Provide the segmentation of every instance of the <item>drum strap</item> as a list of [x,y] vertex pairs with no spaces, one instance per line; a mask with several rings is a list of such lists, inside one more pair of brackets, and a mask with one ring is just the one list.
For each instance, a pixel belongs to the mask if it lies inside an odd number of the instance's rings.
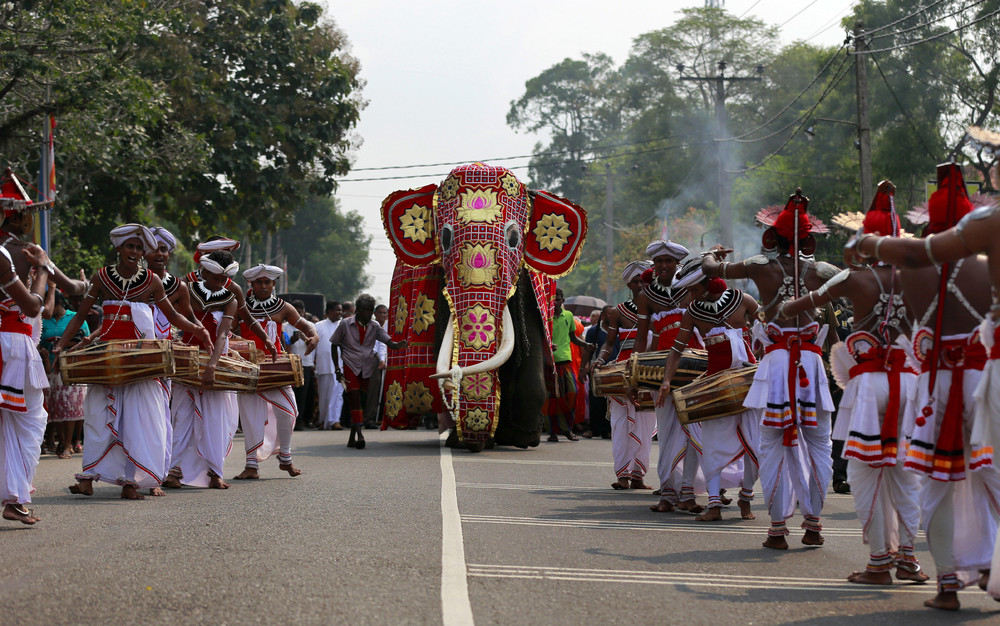
[[901,396],[901,375],[905,372],[913,372],[906,365],[906,358],[905,351],[900,348],[891,348],[887,350],[885,346],[875,346],[862,355],[858,355],[859,363],[850,368],[850,377],[853,378],[863,373],[886,372],[889,386],[889,397],[886,412],[883,417],[880,437],[882,452],[882,459],[894,459],[898,451],[898,424]]
[[788,379],[787,378],[789,405],[792,415],[793,421],[785,430],[783,441],[783,445],[787,447],[797,446],[797,428],[798,402],[797,385],[807,387],[809,382],[804,370],[799,364],[802,350],[822,355],[822,347],[810,342],[801,342],[798,333],[783,333],[777,342],[765,347],[766,354],[779,350],[787,350],[789,354]]

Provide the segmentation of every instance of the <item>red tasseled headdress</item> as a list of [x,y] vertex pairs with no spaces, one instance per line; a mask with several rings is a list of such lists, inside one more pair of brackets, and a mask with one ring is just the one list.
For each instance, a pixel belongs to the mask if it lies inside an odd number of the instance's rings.
[[938,188],[930,197],[928,203],[929,222],[924,231],[925,236],[942,232],[956,225],[961,218],[973,210],[973,206],[968,196],[963,175],[960,167],[955,163],[945,163],[937,166]]
[[797,190],[796,194],[791,196],[780,214],[776,218],[773,226],[778,235],[788,240],[793,240],[795,235],[796,219],[798,222],[798,238],[802,239],[812,232],[811,222],[807,213],[808,199],[801,194],[801,190]]
[[879,183],[870,207],[863,221],[863,231],[867,233],[896,237],[900,235],[900,224],[898,215],[895,210],[894,201],[894,195],[895,187],[890,181],[886,180]]

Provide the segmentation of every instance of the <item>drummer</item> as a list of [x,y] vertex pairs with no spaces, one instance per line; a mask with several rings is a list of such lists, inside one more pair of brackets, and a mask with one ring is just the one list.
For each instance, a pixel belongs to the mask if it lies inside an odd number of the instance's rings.
[[[917,475],[904,469],[906,449],[902,418],[916,390],[917,374],[906,362],[905,350],[895,344],[899,335],[909,335],[912,329],[903,298],[901,279],[893,266],[877,262],[862,264],[841,271],[818,290],[781,304],[778,314],[783,320],[824,305],[839,297],[850,299],[853,310],[852,334],[831,353],[830,361],[836,378],[839,362],[849,369],[833,438],[846,441],[845,450],[855,506],[862,528],[863,542],[870,545],[869,561],[864,571],[851,573],[847,581],[862,584],[892,585],[891,569],[895,568],[898,580],[928,581],[914,555],[914,544],[920,524],[918,497],[920,486]],[[900,236],[900,225],[893,199],[895,189],[890,181],[881,181],[861,227],[865,233]]]
[[[274,342],[270,340],[259,322],[252,317],[247,309],[243,290],[236,282],[227,277],[227,281],[224,288],[233,293],[237,300],[237,312],[241,322],[247,324],[251,332],[259,339],[268,353],[275,359],[277,355],[277,348]],[[198,244],[193,259],[197,268],[184,276],[183,280],[190,284],[198,282],[201,278],[201,269],[197,265],[201,256],[217,251],[224,251],[233,254],[240,246],[240,242],[229,238],[218,236],[212,236],[204,242]]]
[[[676,372],[689,338],[697,328],[704,340],[708,354],[706,377],[741,368],[756,361],[744,335],[744,329],[757,312],[759,306],[750,294],[728,287],[723,279],[706,277],[702,270],[702,258],[695,258],[687,261],[678,273],[673,285],[678,289],[688,289],[693,299],[685,311],[677,337],[666,362],[664,378],[657,399],[657,407],[670,403],[671,380]],[[743,467],[738,504],[743,520],[755,519],[750,506],[758,473],[757,447],[760,413],[758,409],[747,409],[737,414],[701,421],[702,465],[705,475],[709,497],[707,510],[694,519],[701,521],[721,521],[722,491],[722,470],[742,457]]]
[[[155,249],[146,251],[147,268],[161,279],[167,299],[176,310],[190,320],[194,320],[187,283],[179,279],[167,271],[167,266],[177,243],[176,238],[166,228],[157,226],[150,229],[158,245]],[[172,327],[164,312],[155,302],[150,302],[153,306],[155,335],[157,339],[172,340]],[[169,467],[171,453],[170,448],[173,437],[172,425],[170,421],[170,392],[173,382],[166,378],[167,393],[164,397],[165,413],[167,420],[167,435],[166,466]],[[158,496],[166,495],[158,486],[151,490],[151,495]]]
[[[611,484],[613,489],[647,488],[643,481],[648,465],[649,453],[655,418],[649,411],[638,411],[626,396],[610,396],[609,413],[612,435],[612,449],[616,481]],[[609,310],[606,317],[608,330],[604,344],[598,352],[597,365],[604,365],[606,359],[618,348],[617,362],[625,362],[634,350],[637,317],[635,299],[642,287],[641,275],[653,265],[648,261],[633,261],[626,266],[621,277],[632,294],[632,299],[620,303],[613,309]]]
[[[302,473],[291,461],[291,438],[298,411],[291,385],[275,389],[238,394],[240,418],[245,440],[246,460],[245,469],[233,479],[259,479],[258,463],[278,452],[279,469],[294,477]],[[278,334],[285,323],[290,323],[306,336],[306,355],[316,348],[318,337],[312,324],[301,316],[295,308],[275,294],[275,281],[284,273],[282,269],[271,265],[259,264],[244,271],[243,275],[250,285],[245,300],[251,316],[264,327],[267,337],[280,349]],[[263,349],[263,341],[253,336],[245,321],[239,325],[239,332],[244,338],[254,340],[258,348]]]
[[231,486],[222,479],[223,466],[238,424],[238,409],[235,391],[212,390],[217,366],[222,356],[228,352],[228,335],[238,307],[236,295],[226,287],[240,267],[228,251],[216,251],[199,258],[201,280],[189,284],[193,314],[215,337],[214,345],[185,332],[181,342],[199,346],[201,352],[213,348],[202,377],[200,389],[181,383],[174,385],[171,409],[173,436],[169,474],[162,487],[175,489],[185,485],[227,490]]
[[[87,393],[84,409],[85,446],[81,472],[75,476],[79,482],[69,487],[73,494],[92,495],[94,479],[122,486],[121,497],[125,499],[143,499],[137,488],[157,489],[166,475],[167,451],[167,419],[164,398],[166,390],[162,380],[154,379],[116,386],[92,387]],[[167,298],[160,277],[138,265],[146,250],[155,248],[157,244],[149,229],[139,224],[126,224],[112,230],[110,236],[118,254],[118,263],[98,270],[91,279],[92,284],[78,311],[53,349],[57,355],[79,330],[92,306],[98,299],[102,299],[103,319],[100,334],[102,340],[154,339],[155,333],[151,301],[161,308],[170,323],[208,343],[212,340],[201,323],[193,323],[175,310]]]
[[704,258],[703,269],[706,276],[727,279],[749,278],[755,282],[763,302],[762,312],[767,323],[766,330],[758,324],[754,332],[765,345],[765,351],[744,406],[763,410],[759,452],[761,479],[771,518],[765,548],[784,550],[788,548],[786,520],[791,517],[798,502],[804,515],[802,544],[809,546],[823,545],[820,517],[832,471],[830,424],[834,407],[828,386],[821,348],[826,330],[813,320],[812,312],[805,313],[792,320],[777,319],[777,309],[785,300],[818,288],[839,271],[833,265],[812,260],[815,244],[812,232],[826,232],[826,226],[807,214],[808,199],[798,190],[781,210],[759,212],[757,218],[767,228],[763,235],[764,253],[739,262],[721,262],[730,251],[717,244]]

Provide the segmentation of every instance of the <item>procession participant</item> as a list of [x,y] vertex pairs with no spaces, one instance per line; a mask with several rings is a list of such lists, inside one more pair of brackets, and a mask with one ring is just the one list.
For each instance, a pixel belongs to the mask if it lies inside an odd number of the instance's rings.
[[[643,481],[648,463],[649,449],[648,438],[643,461],[642,433],[637,431],[641,423],[636,418],[636,408],[627,397],[610,396],[609,401],[609,419],[611,427],[612,451],[616,481],[610,486],[618,490],[632,488],[631,478],[636,477],[635,488],[646,488]],[[634,350],[637,322],[635,301],[642,288],[641,275],[653,265],[648,261],[633,261],[626,266],[622,273],[622,278],[632,295],[631,299],[624,301],[607,311],[606,317],[608,329],[604,342],[597,355],[595,365],[600,366],[605,364],[607,358],[614,358],[615,363],[626,360]],[[650,429],[649,438],[653,435]]]
[[[364,425],[365,429],[376,429],[381,422],[380,415],[383,393],[383,386],[384,372],[387,366],[387,348],[384,343],[377,341],[374,350],[378,360],[378,366],[369,383],[368,395],[364,411],[365,416]],[[388,306],[380,304],[375,307],[375,322],[388,331]]]
[[[589,407],[590,437],[586,432],[583,436],[587,438],[593,438],[611,439],[611,430],[608,415],[608,398],[595,396],[592,383],[588,389],[589,397]],[[605,305],[598,313],[598,319],[586,332],[585,339],[587,343],[599,346],[603,346],[608,333],[607,317],[615,305]],[[597,359],[597,352],[591,354],[588,362],[584,363],[581,369],[581,376],[587,376],[592,372]],[[611,358],[615,358],[615,353],[611,353]]]
[[[903,299],[902,283],[893,266],[881,263],[855,265],[838,273],[818,289],[779,306],[779,317],[787,319],[825,305],[841,297],[850,300],[853,308],[852,332],[830,357],[836,378],[842,362],[849,368],[849,380],[845,386],[833,438],[846,441],[844,455],[848,461],[848,477],[862,531],[863,542],[870,545],[869,561],[864,571],[852,573],[847,579],[854,583],[892,585],[891,569],[895,566],[897,579],[923,582],[929,578],[921,570],[914,553],[914,544],[920,521],[920,511],[917,500],[920,487],[916,474],[903,470],[906,448],[902,417],[916,389],[916,372],[906,364],[906,354],[902,347],[896,345],[897,338],[909,335],[910,325]],[[899,219],[894,207],[894,186],[887,180],[879,184],[868,213],[864,217],[838,216],[833,219],[842,224],[860,222],[864,232],[900,236]]]
[[[73,446],[73,432],[84,419],[83,406],[87,389],[87,385],[64,385],[58,372],[51,371],[48,376],[49,387],[45,394],[45,405],[49,414],[48,419],[54,430],[58,430],[59,443],[58,458],[67,459],[72,458]],[[53,313],[49,319],[43,319],[39,348],[45,352],[44,364],[53,366],[50,355],[51,349],[62,335],[67,325],[75,315],[74,311],[68,311],[66,297],[62,292],[51,287],[46,297],[46,308],[51,297]],[[85,321],[74,340],[86,338],[90,331]]]
[[[666,363],[664,377],[657,398],[657,407],[672,403],[670,396],[671,380],[676,372],[684,349],[695,328],[700,332],[708,353],[708,367],[706,375],[739,368],[756,361],[742,331],[757,313],[758,305],[752,296],[736,289],[729,288],[721,278],[707,278],[702,271],[702,258],[688,260],[678,273],[674,283],[676,289],[687,289],[692,297],[683,316],[680,327]],[[738,414],[700,422],[702,450],[701,465],[704,470],[709,497],[707,510],[694,519],[698,521],[721,521],[722,498],[722,473],[727,466],[742,459],[743,473],[738,503],[743,520],[755,519],[750,506],[758,473],[757,446],[760,416],[758,410],[748,409]]]
[[[299,410],[299,417],[296,421],[294,430],[299,431],[315,427],[314,417],[315,399],[315,349],[307,353],[306,337],[303,333],[292,325],[286,322],[283,331],[289,337],[288,342],[289,353],[299,355],[302,360],[303,378],[303,385],[293,388],[297,406]],[[312,322],[311,315],[306,312],[304,303],[300,298],[290,302],[303,319]]]
[[193,314],[215,339],[214,345],[203,338],[185,333],[181,342],[199,347],[199,351],[211,350],[211,355],[202,377],[202,389],[197,389],[178,382],[173,390],[171,405],[173,428],[172,454],[168,475],[162,487],[175,489],[185,485],[218,489],[228,489],[230,485],[222,479],[224,462],[230,448],[237,427],[239,415],[235,392],[212,390],[216,367],[221,357],[228,352],[228,336],[238,306],[236,296],[227,286],[240,267],[228,251],[216,251],[199,258],[201,280],[189,284]]
[[[277,389],[238,394],[240,417],[245,440],[246,462],[244,471],[233,479],[259,479],[258,463],[265,460],[274,453],[278,453],[279,469],[294,477],[302,473],[291,461],[291,438],[298,411],[296,401],[290,385]],[[259,264],[243,272],[243,276],[249,283],[246,300],[251,315],[264,327],[268,337],[277,344],[277,336],[284,323],[289,323],[306,335],[307,354],[316,348],[318,338],[312,324],[298,314],[297,310],[274,293],[275,281],[284,273],[282,269],[275,266]],[[244,338],[251,338],[252,333],[245,323],[241,323],[239,331]],[[262,341],[256,340],[257,348],[263,348]]]
[[[68,487],[73,494],[92,495],[94,479],[122,486],[121,498],[143,500],[137,488],[158,488],[166,473],[166,407],[163,401],[165,390],[163,380],[155,379],[115,386],[91,386],[85,401],[85,446],[81,472],[75,475],[78,483]],[[158,276],[140,266],[145,250],[154,248],[157,243],[147,227],[137,224],[126,224],[111,230],[110,237],[118,253],[117,263],[100,269],[91,278],[92,286],[52,352],[58,354],[73,339],[94,303],[100,298],[104,313],[100,336],[102,340],[154,339],[155,333],[151,301],[162,308],[171,323],[204,339],[210,339],[204,327],[186,319],[171,306]]]
[[721,262],[730,251],[717,244],[704,259],[703,270],[706,276],[727,279],[751,278],[760,293],[766,328],[758,324],[754,333],[765,346],[765,354],[760,363],[744,407],[763,410],[759,450],[760,472],[763,490],[767,495],[771,524],[764,547],[781,550],[788,549],[786,520],[793,515],[797,502],[804,516],[802,544],[809,546],[823,545],[820,517],[832,471],[830,417],[833,407],[822,357],[822,344],[827,330],[814,321],[810,311],[789,320],[777,319],[777,310],[781,303],[802,293],[817,289],[838,271],[833,265],[812,260],[815,243],[812,233],[826,233],[829,229],[807,214],[808,200],[798,189],[789,199],[784,208],[770,207],[758,213],[757,220],[768,227],[763,234],[764,249],[769,252],[738,262]]
[[[277,349],[273,341],[269,339],[261,326],[248,312],[242,288],[230,278],[228,278],[224,288],[233,293],[237,300],[237,312],[242,322],[248,325],[252,333],[262,341],[265,349],[275,359],[277,355]],[[193,259],[196,265],[196,269],[184,276],[184,280],[189,283],[194,283],[200,281],[201,268],[197,266],[202,255],[206,255],[216,251],[232,253],[240,247],[240,242],[235,240],[219,236],[212,236],[204,242],[198,244]]]
[[[993,442],[981,437],[980,421],[994,422],[997,418],[987,390],[997,382],[993,364],[985,374],[982,369],[997,358],[996,321],[999,257],[992,254],[997,222],[995,205],[973,210],[959,166],[953,162],[938,165],[938,189],[930,196],[923,240],[902,240],[859,233],[845,248],[845,258],[854,261],[858,256],[901,265],[905,301],[918,322],[914,330],[913,351],[922,368],[912,409],[914,426],[905,466],[918,474],[922,484],[920,507],[930,550],[934,559],[938,578],[937,596],[924,602],[927,607],[949,610],[961,608],[956,592],[982,575],[980,586],[987,588],[991,557],[995,546],[1000,497],[1000,474],[993,461]],[[989,282],[993,285],[992,308],[989,294],[981,287]],[[990,585],[991,595],[1000,596],[999,585]],[[984,251],[991,255],[987,259],[971,255]],[[990,343],[989,353],[980,340]],[[976,393],[984,402],[976,403]],[[973,330],[982,318],[981,328]]]
[[[696,501],[694,483],[700,463],[700,425],[680,425],[672,402],[659,406],[655,411],[659,450],[658,467],[661,501],[650,509],[656,512],[684,511],[692,513],[701,513],[703,509]],[[672,288],[672,283],[678,264],[690,253],[685,247],[670,241],[656,240],[647,245],[646,254],[652,259],[653,267],[648,281],[643,281],[642,289],[636,298],[637,320],[636,352],[644,352],[650,347],[659,345],[648,343],[646,329],[659,327],[661,341],[673,340],[676,336],[676,328],[669,328],[674,321],[679,321],[689,300],[688,290]],[[698,339],[694,338],[691,347],[699,347]]]
[[[342,304],[332,300],[327,302],[325,309],[325,318],[314,326],[319,338],[315,352],[315,372],[319,404],[319,428],[323,430],[342,430],[340,419],[344,402],[344,386],[335,374],[335,367],[332,355],[331,337],[342,321]],[[343,365],[342,357],[338,355],[338,368]]]
[[[173,308],[189,320],[194,320],[187,283],[168,272],[166,267],[177,244],[176,238],[165,227],[154,227],[150,229],[156,242],[156,248],[146,251],[147,268],[160,278],[167,298]],[[155,302],[150,302],[153,306],[155,338],[172,340],[172,327],[165,313]],[[173,430],[171,421],[170,400],[172,381],[168,379],[165,382],[165,392],[163,399],[166,408],[165,412],[167,432],[166,441],[171,444],[173,440]],[[158,496],[166,495],[158,486],[151,490],[151,495]],[[171,456],[170,445],[167,446],[165,466],[169,467]]]
[[[0,224],[0,245],[10,251],[15,270],[19,276],[27,277],[32,267],[34,254],[27,251],[36,245],[20,238],[32,232],[34,225],[34,212],[51,204],[51,202],[33,202],[28,196],[17,177],[12,172],[8,166],[0,180],[0,204],[3,214]],[[84,295],[90,287],[86,281],[70,279],[46,256],[46,266],[49,272],[49,284],[53,284],[68,295]]]
[[[0,399],[0,448],[3,458],[0,468],[0,501],[3,507],[2,518],[32,526],[42,519],[24,505],[31,504],[32,484],[41,453],[41,444],[46,428],[47,414],[43,405],[43,390],[47,385],[43,365],[37,349],[37,325],[49,276],[48,257],[40,247],[32,245],[22,247],[21,254],[38,271],[29,288],[16,271],[9,251],[0,246],[0,383],[3,387]],[[0,206],[6,211],[9,204],[5,193],[0,199]]]
[[[368,387],[368,380],[377,366],[374,345],[376,340],[384,342],[389,349],[403,349],[408,345],[406,340],[395,342],[381,325],[371,323],[375,305],[374,298],[366,293],[357,298],[355,315],[343,320],[329,340],[332,346],[331,356],[335,367],[337,377],[342,380],[345,388],[345,400],[351,417],[351,432],[347,446],[359,449],[365,448],[366,444],[363,433],[363,396]],[[344,367],[342,371],[339,358],[342,353]]]
[[545,371],[545,379],[548,397],[545,405],[550,429],[549,442],[558,442],[557,431],[561,431],[568,440],[573,441],[579,440],[572,432],[574,420],[577,392],[576,376],[572,367],[571,345],[590,348],[587,344],[577,337],[575,319],[571,312],[563,308],[564,296],[563,290],[556,288],[552,324],[552,339],[554,350],[544,351]]

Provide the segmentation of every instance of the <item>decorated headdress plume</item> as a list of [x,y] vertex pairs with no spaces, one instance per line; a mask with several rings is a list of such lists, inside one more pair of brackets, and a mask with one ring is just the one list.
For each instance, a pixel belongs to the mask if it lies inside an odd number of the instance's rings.
[[793,242],[797,228],[799,241],[802,242],[800,252],[811,255],[815,250],[815,241],[812,235],[829,233],[829,229],[822,221],[807,212],[809,200],[799,187],[789,198],[785,206],[774,205],[763,208],[755,216],[758,223],[765,227],[762,239],[763,247],[767,250],[774,250],[777,246],[777,237],[781,237]]
[[41,202],[32,201],[20,181],[13,173],[11,168],[7,167],[4,171],[0,184],[0,208],[4,213],[4,217],[8,217],[17,211],[28,211],[49,208],[53,201],[52,199]]

